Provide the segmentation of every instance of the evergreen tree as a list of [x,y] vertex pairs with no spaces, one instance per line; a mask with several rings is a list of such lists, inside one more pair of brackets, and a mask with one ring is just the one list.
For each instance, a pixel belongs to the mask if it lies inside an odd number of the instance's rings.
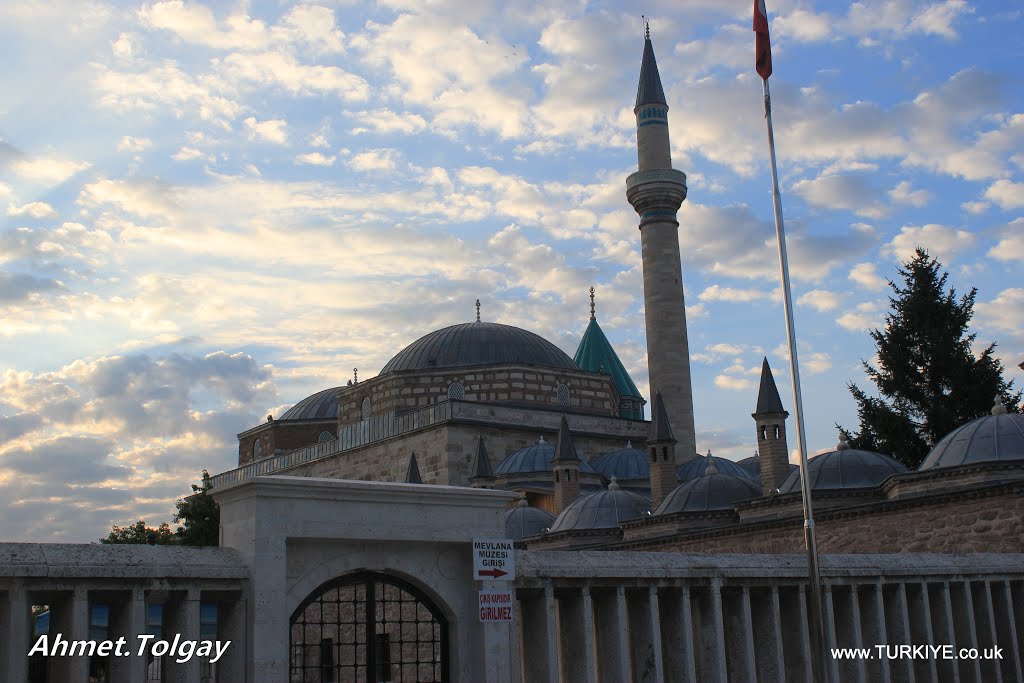
[[193,494],[177,501],[174,521],[184,526],[179,526],[175,534],[180,544],[194,546],[219,546],[219,529],[220,513],[219,506],[208,493],[212,485],[208,471],[204,469],[202,473],[202,486],[192,485]]
[[107,537],[99,539],[100,544],[132,544],[167,545],[175,542],[175,537],[168,524],[164,523],[156,528],[147,527],[143,520],[139,520],[135,524],[123,527],[113,526],[111,531]]
[[997,396],[1015,413],[1022,392],[1011,393],[1013,382],[1003,381],[1001,361],[992,355],[996,344],[991,344],[976,358],[971,347],[977,335],[967,332],[973,312],[976,289],[958,299],[954,289],[945,290],[949,274],[919,246],[913,258],[898,269],[904,285],[888,282],[894,293],[883,329],[869,332],[876,343],[878,368],[861,361],[869,378],[876,386],[879,397],[870,396],[852,382],[848,386],[857,403],[861,430],[855,435],[848,434],[852,446],[891,455],[910,469],[916,469],[937,442],[955,428],[989,413]]

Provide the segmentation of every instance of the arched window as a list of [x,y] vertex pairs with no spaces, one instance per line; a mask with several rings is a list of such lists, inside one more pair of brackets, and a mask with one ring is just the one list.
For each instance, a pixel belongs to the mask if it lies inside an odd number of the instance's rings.
[[332,441],[334,440],[334,435],[330,432],[325,430],[320,433],[318,437],[318,443],[322,443]]
[[556,400],[559,405],[568,406],[570,403],[570,391],[568,386],[564,384],[559,384],[556,389]]
[[252,456],[253,460],[257,460],[261,457],[262,445],[261,441],[258,437],[253,444],[252,451]]
[[780,428],[777,424],[773,426],[774,435],[774,439],[776,439],[776,440],[780,438]]
[[448,385],[447,392],[448,399],[459,400],[463,400],[465,395],[465,389],[463,384],[457,381],[453,381]]
[[361,406],[361,419],[366,420],[370,418],[371,414],[371,402],[369,397],[365,397],[362,401]]

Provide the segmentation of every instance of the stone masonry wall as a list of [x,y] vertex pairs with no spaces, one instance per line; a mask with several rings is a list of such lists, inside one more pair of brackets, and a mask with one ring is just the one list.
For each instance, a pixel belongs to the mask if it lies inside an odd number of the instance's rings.
[[[958,553],[991,552],[1019,552],[1024,534],[1024,497],[1009,485],[996,494],[975,497],[959,496],[922,504],[907,500],[904,505],[882,510],[853,513],[833,512],[815,517],[819,553],[888,553],[913,552]],[[799,517],[779,522],[734,530],[719,528],[700,536],[684,537],[665,543],[653,543],[643,550],[693,552],[804,553],[803,522]]]
[[325,431],[330,432],[336,439],[337,433],[337,425],[335,420],[320,420],[313,422],[304,422],[278,421],[265,423],[260,430],[246,434],[239,439],[239,454],[238,465],[242,466],[253,461],[253,445],[258,438],[261,442],[260,459],[270,457],[276,451],[288,451],[316,444],[321,433]]

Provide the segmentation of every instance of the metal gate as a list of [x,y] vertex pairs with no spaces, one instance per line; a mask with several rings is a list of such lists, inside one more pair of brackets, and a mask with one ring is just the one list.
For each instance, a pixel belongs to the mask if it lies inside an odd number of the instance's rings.
[[292,614],[290,622],[290,682],[296,683],[449,683],[448,638],[448,623],[438,607],[420,590],[402,579],[378,572],[365,572],[339,577],[320,586]]

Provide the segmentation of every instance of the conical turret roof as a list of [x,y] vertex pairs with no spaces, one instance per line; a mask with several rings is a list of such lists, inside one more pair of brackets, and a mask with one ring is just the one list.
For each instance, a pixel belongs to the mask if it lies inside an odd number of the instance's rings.
[[493,470],[482,438],[478,438],[478,445],[472,469],[473,473],[470,479],[489,479],[494,477]]
[[667,104],[655,57],[652,43],[648,34],[646,35],[636,102],[636,107],[648,104]]
[[571,436],[566,417],[563,413],[561,418],[560,427],[556,440],[555,451],[551,462],[578,462],[579,460]]
[[655,396],[652,411],[652,420],[649,431],[648,443],[674,442],[678,441],[674,437],[662,396],[659,390]]
[[415,454],[415,453],[411,453],[409,461],[405,483],[423,484],[419,471]]
[[[636,386],[595,318],[591,318],[574,357],[574,362],[585,371],[610,375],[620,397],[642,398]],[[620,416],[635,419],[643,419],[642,408],[634,414],[620,414]]]
[[783,407],[779,393],[766,357],[763,361],[759,391],[756,409],[754,415],[777,413],[788,413]]

